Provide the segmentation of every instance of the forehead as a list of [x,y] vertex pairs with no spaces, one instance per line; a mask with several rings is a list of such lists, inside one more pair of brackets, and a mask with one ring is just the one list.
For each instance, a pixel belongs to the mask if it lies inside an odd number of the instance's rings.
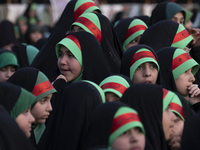
[[64,52],[71,52],[68,48],[63,45],[61,45],[59,51]]

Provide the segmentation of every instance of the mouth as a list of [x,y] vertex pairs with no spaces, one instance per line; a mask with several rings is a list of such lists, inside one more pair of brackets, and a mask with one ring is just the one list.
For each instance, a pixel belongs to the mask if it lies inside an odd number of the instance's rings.
[[152,84],[152,81],[148,80],[143,83]]
[[130,149],[132,150],[140,150],[140,147],[134,147],[132,148]]

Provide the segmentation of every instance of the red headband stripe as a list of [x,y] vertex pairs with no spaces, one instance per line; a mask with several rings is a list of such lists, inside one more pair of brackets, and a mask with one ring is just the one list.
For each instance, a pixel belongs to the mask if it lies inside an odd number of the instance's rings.
[[163,100],[164,100],[169,91],[163,88]]
[[176,34],[175,36],[172,44],[176,43],[188,37],[189,36],[190,36],[189,32],[185,29],[184,30]]
[[156,57],[154,56],[152,52],[148,51],[140,51],[142,52],[135,53],[135,54],[132,59],[131,64],[131,66],[138,60],[142,58],[149,57],[150,57],[157,61]]
[[36,96],[40,95],[54,88],[52,85],[49,80],[46,81],[41,83],[37,85],[33,88],[32,94]]
[[184,119],[184,115],[183,108],[179,105],[177,103],[171,102],[170,105],[170,109],[176,111],[181,114],[181,115]]
[[114,82],[110,82],[108,83],[104,84],[100,87],[104,90],[105,89],[111,88],[112,89],[114,89],[122,94],[123,94],[126,89],[127,89],[124,85]]
[[126,113],[124,114],[123,114],[115,118],[114,118],[112,127],[111,134],[117,130],[119,128],[124,125],[128,123],[137,121],[141,122],[139,118],[138,114],[134,113]]
[[180,55],[173,59],[172,64],[172,71],[185,62],[191,59],[192,59],[190,55],[188,53],[184,53]]
[[71,39],[79,48],[81,51],[81,47],[79,42],[77,38],[73,35],[67,35],[65,38]]
[[97,26],[91,21],[88,19],[84,17],[80,17],[75,21],[81,23],[82,24],[88,28],[98,40],[100,42],[102,38],[101,32]]
[[74,13],[74,20],[76,21],[77,18],[82,14],[83,14],[84,11],[91,7],[96,6],[95,3],[91,2],[87,2],[78,7]]
[[129,38],[130,36],[138,31],[142,30],[146,30],[147,29],[146,26],[142,25],[137,25],[135,26],[134,26],[128,29],[127,34],[125,39]]

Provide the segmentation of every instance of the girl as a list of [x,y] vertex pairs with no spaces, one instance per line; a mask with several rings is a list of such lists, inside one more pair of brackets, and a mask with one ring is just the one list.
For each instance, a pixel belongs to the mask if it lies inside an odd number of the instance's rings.
[[35,145],[36,144],[38,143],[45,129],[45,124],[46,120],[50,114],[51,110],[52,112],[51,99],[52,96],[56,91],[48,79],[42,72],[37,69],[29,67],[24,67],[13,74],[13,76],[7,81],[24,88],[30,92],[37,97],[36,100],[36,101],[32,107],[31,112],[35,119],[35,120],[32,125],[33,129],[33,133],[31,137],[31,138]]
[[134,18],[127,18],[122,20],[116,25],[115,30],[116,33],[119,38],[119,40],[123,48],[124,53],[129,47],[139,44],[139,39],[140,41],[141,36],[146,29],[148,28],[147,26],[142,20]]
[[159,66],[158,59],[153,49],[148,46],[140,44],[141,45],[136,45],[131,47],[125,52],[122,60],[121,69],[121,73],[130,77],[134,84],[139,83],[150,83],[152,84],[159,83],[157,84],[161,83],[161,76],[159,72]]
[[103,90],[105,94],[106,99],[107,103],[109,100],[109,102],[119,100],[122,96],[126,89],[130,87],[133,84],[129,77],[125,76],[126,75],[116,74],[118,75],[113,75],[106,78],[102,81],[99,85]]
[[85,32],[78,32],[76,33],[71,33],[69,34],[59,42],[56,46],[56,55],[58,59],[58,60],[57,64],[61,74],[57,79],[59,78],[63,78],[64,79],[68,82],[72,82],[85,79],[85,80],[89,80],[99,84],[103,79],[112,74],[111,70],[99,44],[97,40],[92,34]]
[[94,111],[91,116],[91,121],[88,134],[88,143],[87,147],[92,149],[93,148],[105,148],[118,150],[122,150],[137,149],[144,150],[145,146],[145,133],[144,128],[141,122],[137,112],[135,110],[120,102],[107,102],[109,103],[99,105]]
[[36,99],[36,97],[26,90],[18,86],[5,82],[7,83],[0,83],[0,95],[1,97],[0,104],[4,106],[6,110],[10,113],[11,117],[16,121],[22,131],[23,131],[27,138],[29,138],[31,135],[31,125],[35,120],[31,113],[31,105],[35,103]]
[[120,69],[121,60],[123,53],[121,47],[121,46],[115,32],[111,23],[107,17],[99,13],[86,13],[79,16],[79,17],[71,26],[71,30],[76,32],[79,31],[83,31],[83,30],[92,34],[97,38],[100,43],[106,58],[110,65],[113,73],[119,73]]
[[11,51],[10,50],[0,49],[0,82],[6,82],[14,73],[17,69],[18,68],[18,64],[16,55]]
[[146,84],[136,84],[138,85],[134,85],[128,89],[126,91],[123,96],[122,95],[121,101],[129,105],[138,112],[140,118],[143,125],[145,129],[146,137],[146,145],[145,149],[151,150],[167,150],[167,142],[170,138],[173,132],[173,131],[175,116],[171,110],[170,108],[170,104],[173,100],[180,101],[176,95],[172,92],[162,88],[162,87],[158,85]]

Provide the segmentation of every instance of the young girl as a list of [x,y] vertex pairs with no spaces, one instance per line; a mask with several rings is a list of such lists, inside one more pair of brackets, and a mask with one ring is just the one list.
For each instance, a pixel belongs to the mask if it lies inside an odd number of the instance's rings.
[[170,103],[174,100],[176,99],[180,101],[178,97],[172,92],[162,88],[162,87],[158,85],[148,84],[138,84],[132,86],[128,89],[126,91],[123,96],[122,95],[121,101],[127,104],[137,111],[141,120],[142,123],[145,129],[146,141],[146,145],[145,149],[160,150],[167,150],[167,142],[172,134],[174,125],[175,116],[171,110],[170,107]]
[[[48,77],[51,82],[53,82],[60,73],[59,74],[59,70],[57,67],[57,58],[55,55],[55,45],[64,38],[69,31],[71,25],[79,15],[80,15],[87,12],[98,12],[100,13],[101,11],[94,1],[90,0],[74,0],[68,2],[60,18],[56,24],[54,30],[46,42],[46,43],[40,51],[36,58],[33,62],[32,67],[38,68],[40,70]],[[46,54],[48,54],[48,57],[46,57]]]
[[15,120],[22,131],[23,131],[27,138],[29,138],[31,135],[31,129],[32,131],[31,125],[35,120],[31,113],[31,105],[35,103],[36,101],[36,97],[26,90],[18,86],[5,82],[7,83],[0,83],[0,95],[1,97],[0,104],[4,106],[6,110],[10,113],[11,117]]
[[105,94],[106,99],[107,103],[109,100],[109,102],[119,100],[122,96],[126,89],[130,87],[133,84],[129,77],[124,75],[118,74],[117,75],[113,75],[106,78],[102,81],[99,85],[103,90]]
[[129,47],[139,44],[139,39],[140,41],[141,36],[146,29],[148,28],[147,26],[142,20],[134,18],[127,18],[122,20],[116,25],[115,30],[116,33],[119,38],[119,40],[123,48],[124,53]]
[[85,80],[89,80],[99,84],[103,79],[112,74],[111,68],[110,67],[103,53],[100,45],[96,38],[91,34],[86,32],[78,32],[74,33],[69,34],[59,42],[56,46],[56,55],[58,59],[58,60],[57,64],[61,74],[58,78],[62,78],[66,80],[66,82],[72,82],[85,79]]
[[91,120],[89,128],[88,136],[87,141],[87,148],[103,148],[119,150],[137,149],[144,150],[145,146],[145,133],[144,128],[141,122],[137,112],[135,110],[120,102],[107,102],[109,103],[102,104],[97,107],[94,111],[91,116]]
[[100,87],[94,83],[86,81],[78,81],[72,83],[64,89],[62,94],[59,98],[55,99],[57,103],[56,107],[54,107],[54,110],[50,117],[45,131],[39,143],[38,148],[42,150],[47,149],[51,150],[60,149],[65,149],[74,150],[81,149],[84,144],[84,139],[86,138],[89,122],[89,116],[97,106],[105,101],[105,96],[103,92]]
[[149,83],[153,84],[158,83],[158,85],[161,81],[161,77],[159,71],[159,66],[158,59],[153,49],[148,46],[140,44],[141,45],[136,45],[129,48],[124,54],[121,65],[121,74],[123,74],[130,77],[134,84],[139,83]]
[[45,129],[45,124],[46,120],[50,114],[51,110],[52,112],[51,99],[52,96],[56,91],[48,79],[42,72],[37,69],[29,67],[25,67],[23,68],[18,70],[8,81],[24,88],[30,92],[37,97],[36,100],[36,101],[32,107],[31,112],[35,119],[35,120],[32,125],[33,129],[33,134],[31,137],[31,138],[36,145],[39,141],[41,136],[42,136],[43,132]]
[[11,51],[10,50],[0,49],[0,82],[6,82],[14,73],[17,70],[18,66],[18,61],[16,55]]
[[107,17],[99,13],[86,13],[79,16],[79,17],[71,26],[71,30],[76,32],[79,31],[83,31],[83,30],[92,34],[96,37],[101,44],[101,46],[103,50],[105,56],[110,65],[113,72],[114,73],[119,73],[120,69],[121,59],[123,54],[119,40],[115,32],[111,23]]

